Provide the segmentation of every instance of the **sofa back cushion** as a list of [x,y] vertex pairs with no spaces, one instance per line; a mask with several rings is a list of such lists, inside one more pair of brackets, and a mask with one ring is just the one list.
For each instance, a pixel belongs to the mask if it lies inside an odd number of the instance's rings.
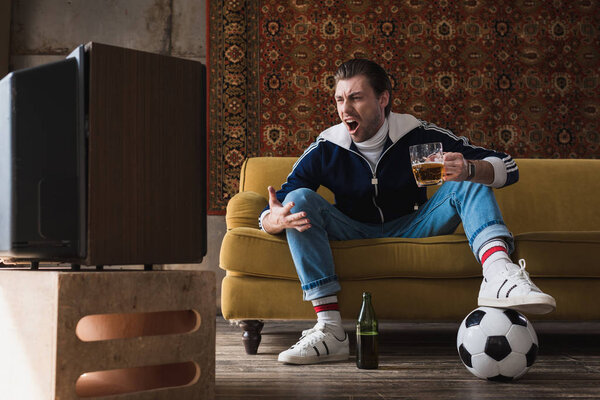
[[578,159],[516,159],[520,174],[519,181],[515,184],[495,191],[506,223],[513,233],[549,231],[600,231],[600,212],[599,208],[600,200],[600,160]]
[[[515,184],[495,191],[505,221],[511,231],[515,234],[526,232],[547,231],[600,231],[600,213],[598,209],[600,194],[600,160],[562,159],[517,159],[520,172],[520,180]],[[240,191],[254,191],[267,198],[267,186],[272,185],[277,189],[284,183],[297,157],[257,157],[247,159],[242,168],[240,182]],[[321,188],[317,191],[329,201],[333,203],[333,195],[328,189]],[[428,195],[433,194],[438,187],[432,187]]]
[[[298,157],[255,157],[246,159],[241,169],[240,178],[240,192],[247,191],[253,191],[263,196],[268,199],[268,194],[267,187],[271,184],[277,191],[287,178],[293,167]],[[333,203],[334,199],[333,193],[324,187],[320,187],[317,192],[331,203]]]

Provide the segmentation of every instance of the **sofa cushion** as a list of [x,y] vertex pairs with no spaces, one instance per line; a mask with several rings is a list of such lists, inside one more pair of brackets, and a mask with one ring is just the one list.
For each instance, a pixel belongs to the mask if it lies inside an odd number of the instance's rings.
[[[331,245],[335,263],[338,267],[336,272],[340,279],[349,280],[397,277],[446,278],[481,277],[481,269],[470,249],[464,235],[448,235],[421,239],[407,239],[395,238],[342,241],[332,241]],[[284,235],[273,236],[256,229],[242,227],[228,231],[223,239],[220,264],[226,270],[255,276],[291,279],[298,280],[286,240]]]
[[[244,161],[240,174],[240,192],[248,191],[252,191],[261,195],[267,200],[268,194],[267,188],[269,185],[278,190],[286,180],[298,158],[296,157],[251,157]],[[324,187],[319,187],[317,192],[332,204],[334,200],[333,193],[328,189]]]
[[600,231],[583,231],[579,232],[535,232],[516,235],[516,250],[512,257],[514,261],[523,258],[527,261],[534,260],[536,262],[528,262],[526,267],[532,276],[547,277],[567,277],[571,278],[584,277],[590,277],[600,278],[600,261],[598,261],[598,249],[600,249]]
[[[591,211],[585,212],[569,212],[569,210],[589,210],[593,205],[592,199],[600,198],[600,183],[596,177],[600,168],[600,160],[566,159],[516,159],[520,172],[519,183],[494,191],[502,211],[504,221],[514,234],[537,231],[586,231],[597,230],[600,225],[600,213]],[[267,198],[267,186],[272,185],[278,189],[284,181],[298,158],[292,157],[259,157],[248,159],[244,162],[240,177],[240,191],[253,191]],[[333,201],[333,194],[322,186],[317,192],[331,202]],[[437,186],[428,187],[429,197],[437,190]]]
[[228,229],[243,227],[259,228],[258,219],[262,211],[268,204],[267,199],[258,193],[251,191],[239,192],[231,198],[227,205],[226,222]]
[[[481,276],[481,268],[471,251],[463,234],[456,234],[419,239],[389,238],[330,242],[338,277],[342,280],[352,280],[386,278],[467,278]],[[600,277],[600,267],[595,259],[600,241],[600,232],[541,232],[515,235],[516,250],[512,257],[515,261],[521,258],[528,260],[527,271],[534,277]],[[270,235],[257,229],[241,227],[228,231],[223,241],[220,264],[227,271],[254,276],[298,280],[297,276],[284,235]]]
[[600,196],[600,182],[597,177],[600,170],[600,160],[568,159],[519,159],[515,161],[520,169],[519,181],[515,184],[495,191],[496,197],[501,209],[504,221],[513,233],[568,231],[590,231],[597,230],[600,226],[600,213],[595,210],[595,202]]

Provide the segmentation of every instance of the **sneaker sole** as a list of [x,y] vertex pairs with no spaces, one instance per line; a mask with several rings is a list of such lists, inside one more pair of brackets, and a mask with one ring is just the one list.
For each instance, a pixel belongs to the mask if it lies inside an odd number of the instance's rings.
[[490,307],[515,309],[524,313],[537,314],[546,314],[556,310],[556,304],[555,299],[550,296],[537,296],[532,298],[532,296],[525,296],[521,297],[517,297],[501,299],[478,297],[478,306],[486,306]]
[[318,356],[308,356],[304,357],[300,356],[289,356],[285,355],[283,356],[280,354],[277,361],[290,364],[304,365],[320,363],[327,362],[340,361],[344,361],[349,359],[349,354],[330,355]]

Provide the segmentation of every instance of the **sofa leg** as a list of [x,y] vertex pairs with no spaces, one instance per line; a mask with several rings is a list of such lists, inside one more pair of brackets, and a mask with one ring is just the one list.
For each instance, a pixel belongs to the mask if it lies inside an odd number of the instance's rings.
[[255,320],[242,320],[239,324],[244,331],[243,335],[242,340],[245,346],[246,354],[257,354],[258,347],[261,341],[261,332],[264,325],[263,321]]

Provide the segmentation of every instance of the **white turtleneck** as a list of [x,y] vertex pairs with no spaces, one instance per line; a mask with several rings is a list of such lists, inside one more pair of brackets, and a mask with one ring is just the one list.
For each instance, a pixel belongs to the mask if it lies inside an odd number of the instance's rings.
[[374,170],[377,162],[381,154],[388,135],[389,125],[387,117],[381,127],[375,135],[369,139],[359,143],[355,142],[355,144],[359,150],[362,155],[368,160],[373,170]]

